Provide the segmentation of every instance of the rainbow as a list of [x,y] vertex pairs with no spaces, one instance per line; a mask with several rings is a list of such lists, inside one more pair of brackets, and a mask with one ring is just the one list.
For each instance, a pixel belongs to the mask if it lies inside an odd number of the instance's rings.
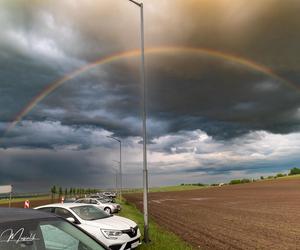
[[[32,99],[24,109],[19,112],[10,124],[5,131],[4,136],[19,123],[34,107],[51,93],[65,83],[72,79],[73,79],[89,70],[101,65],[107,64],[123,59],[140,56],[140,50],[131,50],[111,55],[92,62],[68,74],[49,84],[37,95]],[[207,56],[235,63],[250,69],[264,74],[270,76],[270,77],[286,84],[292,88],[298,88],[287,80],[277,75],[269,68],[265,66],[244,58],[231,54],[215,50],[205,48],[189,47],[169,47],[161,47],[149,48],[145,50],[145,53],[148,54],[186,53],[190,53]]]

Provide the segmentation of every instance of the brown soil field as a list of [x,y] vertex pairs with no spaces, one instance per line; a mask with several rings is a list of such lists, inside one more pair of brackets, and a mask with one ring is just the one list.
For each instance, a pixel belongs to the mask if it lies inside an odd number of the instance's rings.
[[[58,202],[58,199],[55,199],[53,202],[51,199],[35,200],[30,201],[30,200],[29,198],[30,204],[30,208],[33,208],[39,206],[48,204],[56,202]],[[12,202],[11,207],[19,208],[23,208],[24,206],[24,201],[22,202]],[[6,204],[0,204],[0,207],[8,207],[8,203]]]
[[[211,188],[188,191],[172,192],[149,193],[149,207],[150,217],[157,223],[163,227],[173,232],[196,248],[207,249],[300,249],[300,179],[293,179],[283,180],[264,181],[246,184],[226,186]],[[140,209],[142,209],[142,194],[127,194],[126,198],[129,202],[133,203]]]

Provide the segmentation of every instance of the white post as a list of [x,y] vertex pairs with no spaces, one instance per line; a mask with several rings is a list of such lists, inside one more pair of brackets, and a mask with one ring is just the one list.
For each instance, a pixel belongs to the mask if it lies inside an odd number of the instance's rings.
[[9,205],[9,209],[11,206],[11,201],[12,195],[12,191],[10,192]]

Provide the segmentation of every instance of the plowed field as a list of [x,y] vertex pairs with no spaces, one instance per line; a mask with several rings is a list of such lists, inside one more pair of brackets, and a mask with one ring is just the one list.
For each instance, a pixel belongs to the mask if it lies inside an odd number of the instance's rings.
[[[30,198],[28,199],[30,202],[30,208],[33,208],[39,206],[53,203],[58,202],[59,202],[58,199],[53,200],[49,199],[37,200],[30,200]],[[24,201],[20,202],[12,202],[11,207],[19,208],[23,208],[24,206]],[[0,204],[0,207],[8,207],[8,203],[6,204]]]
[[[150,193],[149,198],[150,215],[157,223],[176,234],[184,240],[191,243],[195,248],[208,249],[300,249],[300,179],[291,179],[287,180],[279,180],[258,182],[247,184],[218,187],[188,191],[172,192]],[[142,209],[142,194],[128,194],[126,197],[128,201],[136,204],[139,209]]]

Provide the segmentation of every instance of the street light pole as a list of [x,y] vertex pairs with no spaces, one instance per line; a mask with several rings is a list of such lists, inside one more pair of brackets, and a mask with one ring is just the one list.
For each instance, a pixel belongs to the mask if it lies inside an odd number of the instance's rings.
[[118,170],[118,166],[114,167],[113,168],[115,172],[115,191],[117,195],[119,191],[118,188],[118,175],[119,177]]
[[121,147],[122,149],[122,144],[121,140],[118,139],[112,136],[107,136],[107,138],[110,138],[118,142],[120,146],[119,147],[119,174],[120,178],[119,179],[120,189],[119,194],[121,200],[122,197],[122,151]]
[[117,197],[121,198],[120,197],[120,191],[119,184],[117,184],[121,181],[119,181],[120,177],[119,167],[120,165],[120,161],[112,160],[118,164],[118,166],[114,167],[114,169],[116,172],[116,191]]
[[145,72],[145,68],[144,35],[144,12],[143,3],[140,3],[134,0],[128,0],[139,7],[140,7],[140,11],[141,27],[140,25],[141,33],[141,73],[143,92],[143,201],[144,223],[144,239],[145,243],[149,243],[150,239],[149,238],[149,229],[148,208],[148,180],[147,157],[147,122],[146,124],[147,116],[147,108],[146,104],[147,98],[147,90]]
[[118,191],[118,171],[119,170],[115,169],[116,172],[115,173],[116,176],[114,177],[116,177],[115,182],[115,186],[116,190],[115,188],[116,192],[117,195]]

